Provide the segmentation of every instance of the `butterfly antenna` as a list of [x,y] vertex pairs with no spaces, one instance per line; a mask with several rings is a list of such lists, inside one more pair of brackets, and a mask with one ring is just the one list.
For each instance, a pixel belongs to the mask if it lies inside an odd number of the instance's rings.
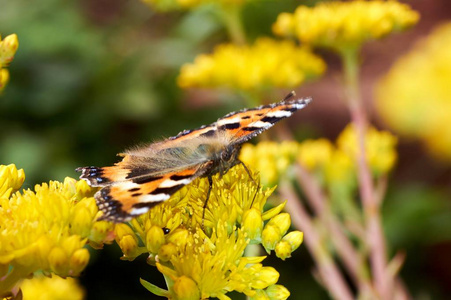
[[286,101],[295,96],[296,96],[296,93],[293,91],[292,91],[281,101]]

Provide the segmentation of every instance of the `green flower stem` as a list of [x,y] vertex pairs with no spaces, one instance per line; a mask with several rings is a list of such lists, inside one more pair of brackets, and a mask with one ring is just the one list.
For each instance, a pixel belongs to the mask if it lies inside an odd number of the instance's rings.
[[321,280],[321,281],[334,299],[341,299],[345,300],[354,298],[349,288],[338,267],[334,262],[333,258],[323,245],[322,239],[314,225],[314,222],[302,205],[291,185],[287,183],[282,183],[279,189],[282,196],[287,199],[287,207],[288,211],[297,212],[292,214],[292,220],[294,225],[306,233],[304,237],[306,244],[316,263]]
[[314,211],[319,217],[330,233],[330,237],[338,254],[353,280],[358,287],[360,292],[364,294],[371,294],[371,285],[367,267],[361,254],[357,251],[352,243],[346,235],[343,226],[330,210],[327,204],[327,200],[318,183],[301,165],[297,164],[295,169],[297,179],[306,195],[306,197]]
[[359,48],[348,48],[340,51],[343,62],[344,74],[344,81],[347,100],[351,115],[352,120],[356,128],[358,140],[359,153],[357,159],[358,169],[359,189],[366,221],[366,237],[370,250],[370,258],[375,287],[382,299],[386,299],[390,298],[391,291],[387,289],[388,285],[386,279],[386,269],[387,261],[385,240],[381,223],[380,211],[379,204],[376,198],[371,173],[365,158],[365,134],[367,127],[367,120],[363,105],[359,88],[359,73],[358,52]]
[[241,6],[237,5],[222,5],[221,8],[221,15],[224,23],[228,31],[230,38],[232,42],[238,45],[246,45],[246,37],[241,18]]

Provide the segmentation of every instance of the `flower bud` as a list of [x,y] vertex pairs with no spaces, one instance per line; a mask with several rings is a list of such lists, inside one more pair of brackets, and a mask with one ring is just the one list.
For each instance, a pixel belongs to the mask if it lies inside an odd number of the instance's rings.
[[176,296],[175,298],[177,299],[190,300],[197,300],[201,298],[200,296],[200,292],[195,281],[190,278],[186,276],[182,275],[176,279],[172,288]]
[[276,244],[275,250],[276,256],[284,260],[287,258],[291,257],[291,252],[292,252],[290,243],[286,241],[282,240]]
[[136,239],[131,235],[126,235],[122,237],[122,238],[118,243],[125,257],[134,257],[138,249],[138,244]]
[[271,219],[268,224],[276,226],[279,228],[282,236],[286,233],[291,225],[291,218],[289,214],[287,213],[280,213]]
[[159,248],[158,255],[158,259],[163,262],[169,261],[174,254],[176,254],[177,250],[177,247],[172,243],[168,243],[163,245]]
[[58,247],[54,247],[50,252],[49,256],[48,257],[50,267],[53,272],[63,277],[68,275],[67,268],[68,258],[66,253],[62,248]]
[[293,231],[284,236],[282,240],[287,242],[290,244],[291,248],[291,252],[295,251],[300,245],[303,241],[303,232],[297,231]]
[[154,225],[147,231],[146,238],[146,245],[149,252],[156,254],[165,241],[165,236],[162,228]]
[[16,52],[19,45],[18,39],[16,34],[13,34],[9,35],[0,42],[0,66],[3,65],[8,65],[13,59],[14,55]]
[[266,291],[267,294],[271,300],[283,300],[287,299],[290,295],[290,293],[288,290],[288,289],[281,285],[275,284],[277,285],[272,285],[267,288]]
[[70,267],[73,272],[74,273],[70,275],[77,275],[81,273],[87,265],[90,257],[89,252],[86,248],[82,248],[77,250],[76,250],[73,254],[70,259]]
[[243,217],[242,226],[243,230],[247,233],[247,237],[251,239],[252,240],[260,240],[261,238],[262,231],[263,227],[263,222],[262,217],[260,211],[255,208],[251,208],[244,213]]
[[275,268],[271,267],[263,267],[259,270],[258,275],[258,280],[256,280],[253,284],[253,288],[256,289],[263,289],[271,285],[275,284],[278,280],[280,275],[279,274]]
[[282,237],[279,227],[269,224],[267,224],[264,229],[262,233],[262,244],[268,253],[272,250],[274,250],[276,245],[278,241],[279,242]]

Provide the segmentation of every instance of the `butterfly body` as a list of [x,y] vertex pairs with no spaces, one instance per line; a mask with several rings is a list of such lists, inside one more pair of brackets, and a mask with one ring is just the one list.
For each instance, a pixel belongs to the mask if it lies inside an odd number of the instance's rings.
[[217,173],[224,174],[232,167],[239,163],[238,155],[242,144],[270,127],[279,120],[291,116],[293,112],[306,106],[312,100],[308,99],[287,100],[295,95],[291,93],[283,102],[231,113],[211,124],[197,129],[182,131],[177,135],[166,140],[141,147],[131,149],[119,155],[124,159],[113,166],[100,168],[96,167],[83,167],[76,170],[83,173],[79,178],[85,180],[92,186],[101,188],[95,196],[99,208],[104,213],[101,219],[117,222],[123,222],[148,211],[152,207],[163,201],[167,200],[172,194],[198,177],[208,177],[211,184],[211,177]]

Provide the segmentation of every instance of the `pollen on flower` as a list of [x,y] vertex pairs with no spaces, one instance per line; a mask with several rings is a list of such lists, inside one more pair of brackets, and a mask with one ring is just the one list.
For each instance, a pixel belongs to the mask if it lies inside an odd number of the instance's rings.
[[315,55],[306,48],[299,47],[290,41],[277,41],[266,38],[261,38],[256,41],[254,45],[248,46],[240,46],[232,44],[221,45],[216,48],[213,54],[209,55],[202,54],[195,59],[194,63],[183,65],[178,81],[179,86],[183,88],[198,87],[226,87],[244,90],[264,88],[270,86],[289,88],[296,87],[308,80],[316,78],[324,73],[326,66],[322,59]]
[[393,32],[406,29],[417,23],[419,18],[419,14],[411,9],[407,4],[403,4],[396,1],[365,1],[355,0],[353,1],[344,1],[322,2],[313,7],[299,6],[293,14],[284,13],[279,16],[276,22],[273,26],[273,31],[278,35],[288,37],[294,37],[303,43],[316,46],[327,47],[337,50],[344,49],[349,47],[354,48],[369,40],[379,39]]

